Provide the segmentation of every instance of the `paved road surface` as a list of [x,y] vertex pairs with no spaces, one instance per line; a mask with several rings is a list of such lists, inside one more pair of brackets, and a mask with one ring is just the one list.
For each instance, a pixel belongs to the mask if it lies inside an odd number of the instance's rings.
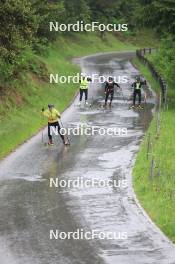
[[[126,99],[131,93],[131,86],[123,84],[124,98],[121,93],[116,93],[112,110],[104,110],[99,107],[103,99],[103,91],[100,84],[90,84],[90,101],[94,100],[92,108],[80,108],[76,107],[77,100],[64,114],[63,121],[68,127],[76,127],[80,122],[90,127],[97,126],[103,128],[124,127],[128,128],[128,135],[123,137],[109,136],[71,136],[71,148],[65,148],[59,141],[53,148],[45,147],[41,141],[41,133],[22,146],[5,160],[0,163],[0,252],[2,264],[91,264],[175,264],[175,248],[151,222],[137,203],[132,189],[131,176],[131,171],[144,131],[147,127],[151,118],[154,101],[150,93],[147,108],[139,113],[129,109],[129,103]],[[81,66],[83,71],[87,73],[96,73],[100,75],[126,75],[132,82],[138,73],[129,61],[133,54],[129,53],[118,53],[88,57],[77,61]],[[105,234],[112,232],[118,234],[127,234],[127,239],[102,240],[97,238],[93,240],[63,240],[49,239],[50,230],[67,232],[76,231],[77,229],[85,231],[96,230]],[[127,187],[110,186],[102,187],[96,185],[95,187],[75,186],[64,188],[49,187],[49,178],[58,178],[66,181],[81,178],[85,181],[94,179],[105,180],[109,179],[118,183],[127,183]]]

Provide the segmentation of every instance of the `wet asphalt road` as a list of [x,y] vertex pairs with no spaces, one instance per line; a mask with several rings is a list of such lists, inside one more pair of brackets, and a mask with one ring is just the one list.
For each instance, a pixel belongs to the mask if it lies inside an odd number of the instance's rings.
[[[105,110],[99,107],[103,100],[103,90],[100,84],[90,84],[89,97],[93,103],[92,108],[77,108],[77,99],[63,115],[63,122],[68,127],[76,127],[80,122],[90,127],[95,126],[106,128],[128,128],[128,135],[122,137],[112,136],[101,136],[97,135],[91,136],[71,136],[71,146],[65,149],[59,141],[54,147],[46,147],[41,141],[41,132],[0,163],[0,252],[1,258],[0,263],[5,264],[86,264],[159,264],[175,264],[175,248],[147,217],[136,201],[132,188],[131,171],[142,138],[151,118],[154,101],[150,92],[146,109],[138,112],[129,109],[129,103],[127,99],[132,92],[129,84],[122,84],[124,96],[118,91],[115,95],[113,108]],[[131,83],[138,73],[128,60],[134,55],[130,53],[118,53],[88,57],[76,62],[81,63],[82,70],[87,73],[96,73],[100,75],[126,75]],[[49,238],[50,230],[57,230],[65,232],[75,232],[78,228],[85,231],[96,230],[105,233],[110,232],[123,233],[127,234],[127,239],[104,240],[100,239],[88,240],[59,240]],[[115,181],[119,184],[124,181],[128,186],[110,186],[102,187],[98,185],[93,187],[79,186],[73,186],[65,188],[59,187],[49,187],[50,178],[67,181],[80,179],[87,180],[97,179],[97,181],[109,179]],[[44,134],[47,141],[46,129]]]

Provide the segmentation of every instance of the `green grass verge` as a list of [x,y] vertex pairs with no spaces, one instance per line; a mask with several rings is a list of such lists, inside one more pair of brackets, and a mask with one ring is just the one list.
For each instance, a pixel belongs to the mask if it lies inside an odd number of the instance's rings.
[[[54,103],[56,107],[59,111],[63,111],[70,101],[78,88],[76,84],[53,85],[48,83],[50,81],[45,82],[38,78],[39,72],[34,62],[32,66],[36,71],[36,75],[27,72],[23,72],[22,81],[13,80],[15,88],[13,92],[9,90],[9,94],[4,97],[0,109],[0,159],[4,157],[17,146],[22,143],[36,133],[47,122],[40,116],[40,111],[43,106],[46,107],[49,102]],[[59,73],[59,75],[74,75],[80,71],[79,67],[70,62],[72,58],[99,52],[135,50],[135,46],[128,43],[123,43],[109,33],[103,41],[95,34],[73,34],[68,37],[59,37],[58,41],[48,47],[45,53],[45,56],[37,56],[33,54],[29,54],[31,61],[39,62],[46,65],[49,73]]]
[[[175,169],[175,164],[174,160],[175,154],[175,119],[174,117],[175,113],[174,109],[171,104],[167,112],[161,112],[161,124],[160,135],[157,139],[156,134],[156,115],[153,119],[141,146],[140,150],[137,156],[136,162],[133,170],[133,174],[134,188],[137,196],[141,204],[147,212],[152,219],[169,238],[175,243],[175,179],[174,175]],[[152,153],[154,157],[156,162],[152,181],[149,179],[150,167],[151,162],[150,157],[147,161],[147,143],[149,133],[151,136],[152,141],[154,144],[153,151]],[[160,91],[159,86],[152,77],[148,69],[143,65],[136,59],[134,62],[143,75],[145,76],[150,83],[152,87],[155,91]],[[172,97],[172,91],[173,87],[169,87],[169,93]],[[171,97],[171,100],[175,99]]]

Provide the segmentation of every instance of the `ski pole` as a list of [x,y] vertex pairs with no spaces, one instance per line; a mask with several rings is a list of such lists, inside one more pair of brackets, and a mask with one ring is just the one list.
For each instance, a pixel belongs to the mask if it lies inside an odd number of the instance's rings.
[[125,104],[125,98],[123,93],[123,89],[121,87],[120,91],[121,89],[121,93]]
[[94,99],[92,94],[90,105],[91,108],[93,105],[93,103]]
[[[42,128],[42,145],[44,142],[44,132]],[[42,110],[42,124],[44,119],[43,113],[44,107]]]
[[144,99],[144,103],[146,107],[147,99],[147,94],[145,93]]
[[[67,139],[70,146],[70,140],[67,134],[66,135]],[[59,121],[62,127],[63,128],[64,128],[63,124],[61,120],[61,118]]]
[[44,143],[44,134],[42,129],[42,143]]

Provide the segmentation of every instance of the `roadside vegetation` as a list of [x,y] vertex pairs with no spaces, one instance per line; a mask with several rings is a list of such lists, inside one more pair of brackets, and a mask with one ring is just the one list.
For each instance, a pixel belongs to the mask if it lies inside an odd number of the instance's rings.
[[[173,65],[175,65],[175,49],[174,42],[172,39],[168,41],[162,41],[160,50],[152,55],[148,57],[155,65],[158,71],[164,76],[168,83],[168,109],[161,112],[161,118],[160,133],[159,137],[156,137],[156,116],[154,117],[146,134],[139,153],[138,154],[133,172],[134,180],[134,188],[138,197],[140,202],[152,219],[169,238],[175,243],[175,179],[174,175],[175,169],[175,164],[174,160],[175,154],[175,110],[175,79],[173,71]],[[150,159],[147,159],[147,155],[148,135],[150,134],[154,143],[153,154],[156,161],[153,174],[153,180],[149,179],[151,163]],[[160,92],[159,84],[153,79],[149,70],[137,60],[134,61],[141,72],[147,79],[150,83],[153,89],[158,93]]]

